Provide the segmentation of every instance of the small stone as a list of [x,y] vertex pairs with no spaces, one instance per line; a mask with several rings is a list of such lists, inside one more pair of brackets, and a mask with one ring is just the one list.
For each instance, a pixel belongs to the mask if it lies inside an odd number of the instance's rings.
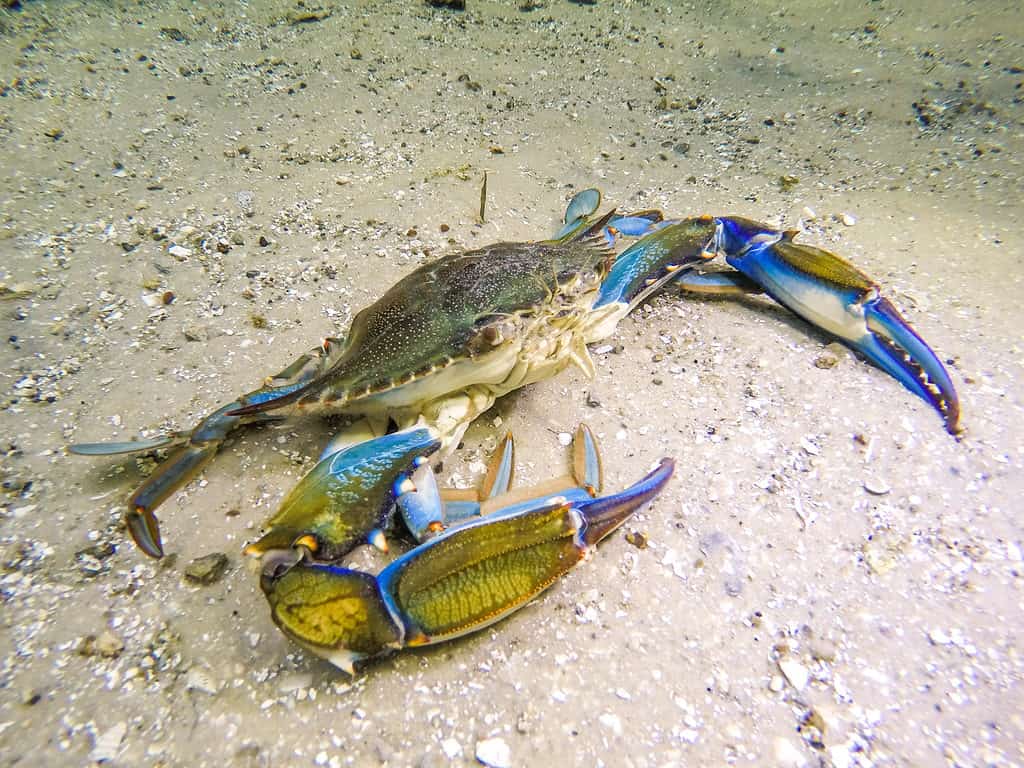
[[23,706],[33,706],[40,702],[44,693],[40,690],[32,688],[24,690],[22,693],[21,702]]
[[842,213],[840,216],[840,221],[846,226],[854,226],[857,220],[853,215],[846,213]]
[[785,681],[781,675],[773,675],[770,680],[768,686],[771,691],[775,693],[780,693],[784,689]]
[[93,748],[89,755],[89,759],[94,762],[103,763],[113,760],[119,755],[121,743],[127,731],[127,723],[122,721],[95,737]]
[[180,261],[185,261],[191,256],[192,252],[190,249],[180,245],[175,244],[168,248],[168,254]]
[[812,220],[816,219],[817,215],[815,211],[809,207],[804,207],[802,210],[802,215],[805,219]]
[[783,674],[794,689],[799,692],[803,691],[806,687],[809,681],[809,671],[801,664],[795,660],[790,658],[786,658],[779,661],[778,665]]
[[208,585],[214,584],[222,578],[230,561],[226,554],[217,552],[200,557],[192,561],[184,570],[185,579],[195,584]]
[[442,751],[449,760],[454,760],[462,754],[462,746],[455,738],[446,738],[441,743],[441,747]]
[[558,438],[559,442],[563,447],[567,447],[571,445],[573,441],[573,437],[570,433],[564,432],[558,433]]
[[318,22],[327,19],[332,15],[330,10],[317,8],[312,10],[301,7],[290,11],[286,15],[287,21],[292,25],[304,24]]
[[831,351],[827,349],[817,357],[814,362],[815,367],[825,370],[831,369],[837,365],[839,361],[838,357],[834,355]]
[[934,645],[948,645],[952,643],[951,637],[941,629],[934,629],[929,632],[928,639]]
[[502,738],[497,737],[476,742],[475,758],[482,764],[491,768],[510,768],[512,763],[510,747]]
[[786,174],[779,177],[778,184],[780,189],[785,192],[790,191],[796,187],[799,182],[799,178],[793,175]]
[[187,326],[183,329],[183,333],[187,341],[202,342],[206,342],[209,338],[209,333],[207,329],[201,326],[195,325]]
[[638,549],[643,550],[647,548],[648,544],[648,537],[646,533],[642,531],[630,530],[625,534],[626,541]]
[[95,639],[95,650],[102,656],[109,658],[115,658],[119,656],[123,650],[125,646],[123,639],[107,628]]
[[212,695],[217,693],[219,689],[217,682],[209,672],[201,667],[194,666],[188,669],[186,676],[186,689],[206,693]]
[[889,493],[891,489],[887,482],[883,478],[876,476],[870,476],[864,479],[863,484],[865,490],[874,495],[885,495]]

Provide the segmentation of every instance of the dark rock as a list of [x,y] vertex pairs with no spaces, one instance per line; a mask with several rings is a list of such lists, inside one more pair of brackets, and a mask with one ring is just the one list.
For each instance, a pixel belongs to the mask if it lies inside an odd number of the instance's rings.
[[192,561],[185,569],[184,573],[186,580],[195,584],[210,585],[219,581],[226,571],[229,561],[227,555],[218,552],[203,556]]

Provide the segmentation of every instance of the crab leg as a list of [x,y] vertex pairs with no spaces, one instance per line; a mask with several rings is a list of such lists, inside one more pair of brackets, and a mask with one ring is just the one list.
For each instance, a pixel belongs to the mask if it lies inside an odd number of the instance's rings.
[[724,253],[727,263],[759,286],[775,300],[809,322],[833,334],[898,380],[913,392],[933,406],[943,417],[947,431],[955,435],[959,430],[959,401],[951,378],[940,360],[889,300],[881,296],[879,286],[868,276],[834,253],[794,241],[795,232],[780,232],[760,223],[738,217],[718,218],[719,228],[715,238],[715,248]]
[[340,567],[281,558],[265,559],[261,586],[270,604],[272,618],[288,637],[354,675],[354,662],[402,648],[443,642],[488,626],[517,610],[586,558],[589,551],[664,487],[673,472],[674,462],[664,458],[655,470],[625,491],[605,497],[573,502],[562,499],[548,499],[524,509],[497,512],[479,521],[454,528],[398,558],[377,576]]
[[106,443],[81,443],[68,446],[68,451],[77,455],[95,456],[142,452],[163,448],[172,448],[169,455],[129,498],[126,524],[137,545],[151,557],[162,557],[164,553],[155,509],[177,490],[193,479],[214,456],[228,435],[241,425],[278,419],[273,414],[236,415],[232,413],[240,408],[260,403],[301,386],[320,373],[343,346],[341,339],[327,338],[321,345],[302,355],[281,372],[269,378],[263,387],[247,394],[207,415],[190,432],[180,432],[158,438]]
[[[572,442],[572,473],[524,489],[510,490],[514,454],[511,435],[507,435],[502,445],[493,458],[486,478],[479,491],[443,489],[439,492],[444,506],[438,513],[442,524],[434,530],[442,530],[472,519],[490,514],[495,510],[525,503],[534,503],[543,498],[558,495],[574,501],[595,497],[601,492],[603,483],[601,459],[595,438],[588,425],[580,424]],[[423,542],[428,536],[421,535],[422,526],[416,526],[405,516],[407,526],[418,541]],[[493,477],[502,482],[492,482]]]

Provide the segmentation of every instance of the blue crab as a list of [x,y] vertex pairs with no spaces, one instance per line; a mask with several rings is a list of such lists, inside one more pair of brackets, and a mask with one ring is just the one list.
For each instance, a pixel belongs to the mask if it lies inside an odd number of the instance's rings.
[[[327,339],[259,388],[216,410],[191,431],[151,440],[71,445],[72,453],[99,455],[174,447],[169,456],[129,499],[128,528],[138,545],[148,554],[159,558],[164,553],[155,508],[210,460],[228,434],[240,425],[301,412],[326,410],[363,417],[361,430],[342,438],[341,444],[423,425],[430,427],[438,458],[455,446],[469,423],[507,392],[554,375],[573,363],[591,376],[595,369],[586,345],[612,335],[619,321],[647,297],[671,282],[691,291],[721,293],[764,292],[809,322],[833,334],[931,404],[940,413],[950,433],[959,431],[959,405],[954,385],[940,360],[867,276],[834,253],[795,241],[796,234],[737,216],[667,219],[658,211],[596,215],[601,199],[597,190],[586,190],[571,200],[562,230],[555,239],[523,243],[500,243],[446,256],[417,268],[354,317],[345,339]],[[721,254],[731,269],[703,274],[699,268]],[[445,527],[441,512],[434,508],[425,512],[434,531]],[[619,235],[640,237],[616,256]],[[373,525],[365,534],[382,546],[381,529]],[[307,488],[301,485],[288,498],[300,498]],[[308,533],[292,530],[296,542]]]

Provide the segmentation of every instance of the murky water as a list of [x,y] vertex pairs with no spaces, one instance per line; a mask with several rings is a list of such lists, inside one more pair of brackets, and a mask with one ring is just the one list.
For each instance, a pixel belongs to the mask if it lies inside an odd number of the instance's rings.
[[[0,689],[0,756],[5,764],[242,765],[470,765],[480,743],[502,739],[514,765],[1012,765],[1021,762],[1021,477],[1021,103],[1024,25],[1016,3],[673,3],[468,2],[463,13],[412,3],[105,3],[24,1],[0,9],[0,307],[3,343]],[[379,661],[354,681],[290,644],[275,628],[239,550],[318,454],[332,426],[311,418],[240,434],[194,484],[160,510],[169,557],[158,563],[139,554],[121,526],[122,502],[153,462],[66,456],[64,445],[182,427],[250,388],[318,341],[422,261],[458,248],[552,234],[572,191],[600,185],[606,204],[683,214],[734,212],[805,231],[801,238],[843,254],[874,276],[950,367],[964,405],[964,439],[950,439],[930,408],[880,371],[846,354],[821,367],[830,338],[767,302],[658,297],[622,323],[590,382],[575,370],[506,398],[474,425],[443,473],[450,482],[472,483],[497,433],[517,433],[520,483],[543,479],[569,459],[557,436],[585,420],[601,436],[609,486],[622,487],[666,454],[680,463],[673,485],[629,527],[647,534],[646,550],[614,536],[592,560],[519,614],[472,638]],[[185,583],[185,566],[212,551],[229,555],[229,572],[210,587]],[[477,223],[482,172],[489,171],[486,224]],[[376,569],[386,558],[362,552],[356,562]]]

